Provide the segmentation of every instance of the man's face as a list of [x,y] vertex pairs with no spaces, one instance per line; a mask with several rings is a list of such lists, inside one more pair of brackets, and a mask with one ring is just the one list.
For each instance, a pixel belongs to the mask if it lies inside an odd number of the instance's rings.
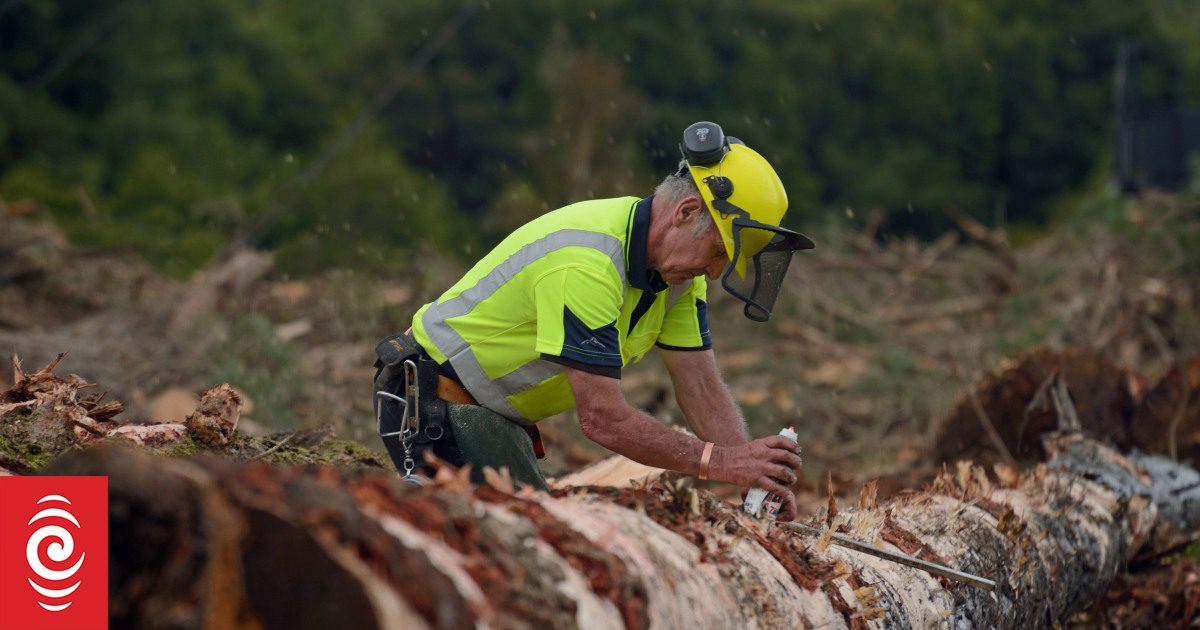
[[[665,281],[672,285],[681,284],[701,275],[707,275],[710,280],[717,280],[730,261],[719,232],[709,217],[696,214],[688,220],[675,225],[668,237],[667,254],[659,264],[657,269]],[[707,209],[701,211],[707,216]]]

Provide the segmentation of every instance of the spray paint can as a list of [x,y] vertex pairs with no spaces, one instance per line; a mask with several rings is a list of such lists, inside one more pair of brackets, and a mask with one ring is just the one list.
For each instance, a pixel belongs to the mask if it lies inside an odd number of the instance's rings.
[[[758,517],[761,511],[766,508],[766,516],[771,519],[775,518],[782,504],[782,499],[776,495],[770,494],[765,489],[754,487],[747,492],[743,505],[743,510],[752,516]],[[798,444],[797,433],[792,425],[780,431],[779,436],[789,439]]]

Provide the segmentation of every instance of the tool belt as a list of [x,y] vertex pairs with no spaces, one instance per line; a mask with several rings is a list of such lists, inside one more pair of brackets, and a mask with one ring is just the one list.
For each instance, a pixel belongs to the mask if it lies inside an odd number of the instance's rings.
[[[452,464],[460,466],[464,463],[456,445],[436,449],[435,444],[441,442],[453,442],[453,432],[449,422],[447,403],[480,406],[474,397],[457,381],[440,373],[438,366],[412,337],[411,330],[385,339],[376,346],[374,389],[374,407],[379,435],[398,469],[404,472],[406,479],[413,479],[413,470],[423,464],[417,456],[427,448],[433,448],[436,455]],[[545,456],[544,444],[536,427],[522,426],[533,442],[535,454],[539,459]]]
[[384,339],[376,347],[376,353],[373,402],[378,432],[391,458],[408,482],[420,485],[413,472],[418,466],[418,455],[431,444],[443,438],[449,430],[446,403],[436,396],[438,375],[435,364],[422,350],[409,333],[405,333]]

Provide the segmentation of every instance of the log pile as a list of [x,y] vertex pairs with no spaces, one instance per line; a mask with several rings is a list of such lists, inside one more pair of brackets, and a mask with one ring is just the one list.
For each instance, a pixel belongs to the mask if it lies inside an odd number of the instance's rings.
[[676,476],[636,488],[586,487],[557,490],[551,495],[515,490],[496,474],[487,486],[471,487],[462,471],[443,470],[432,488],[410,489],[386,474],[349,478],[331,467],[288,468],[220,459],[169,460],[109,446],[70,453],[47,469],[48,474],[108,474],[110,481],[113,617],[116,626],[158,623],[168,614],[173,623],[190,626],[267,627],[471,627],[480,623],[501,627],[923,627],[946,624],[971,627],[1039,627],[1064,620],[1099,598],[1128,561],[1186,542],[1200,522],[1200,474],[1158,456],[1127,457],[1077,432],[1049,433],[1044,443],[1050,459],[1021,475],[1003,465],[991,473],[967,462],[936,478],[929,487],[874,506],[868,494],[858,508],[842,507],[827,525],[867,541],[995,579],[997,593],[941,581],[919,571],[832,546],[827,536],[807,539],[748,517]]
[[[1115,611],[1109,588],[1127,566],[1186,545],[1200,528],[1200,473],[1161,455],[1122,454],[1113,435],[1102,441],[1090,435],[1096,409],[1075,403],[1073,373],[1063,369],[1030,376],[1030,358],[985,377],[964,399],[976,398],[1003,441],[1012,423],[1053,421],[1030,434],[1041,462],[1023,470],[1013,461],[954,463],[925,486],[877,503],[874,483],[864,488],[856,507],[835,503],[813,521],[822,535],[809,537],[749,517],[683,478],[634,467],[639,483],[625,483],[622,464],[597,468],[608,485],[562,486],[548,494],[516,489],[503,473],[488,474],[485,486],[471,486],[467,471],[443,468],[429,488],[411,488],[392,475],[328,465],[282,466],[270,464],[264,444],[253,457],[238,449],[235,399],[213,395],[183,426],[188,441],[219,445],[194,458],[165,458],[114,433],[99,397],[80,395],[83,379],[22,372],[4,396],[0,431],[60,424],[54,439],[72,441],[41,474],[106,474],[110,487],[110,613],[112,626],[257,627],[653,627],[1043,627],[1065,622],[1099,601]],[[992,593],[829,544],[833,532],[993,579],[999,587]],[[1130,398],[1134,418],[1160,408],[1185,417],[1155,421],[1190,428],[1189,402],[1166,404],[1149,392],[1186,393],[1187,370]],[[1161,582],[1180,589],[1162,610],[1194,611],[1177,596],[1200,591],[1182,575]],[[943,429],[953,431],[981,433],[975,414],[949,417]],[[71,423],[81,413],[107,434],[102,438]],[[990,403],[1005,396],[1021,402],[1007,411]],[[281,441],[309,444],[304,434],[292,434]],[[1119,609],[1126,620],[1147,609]],[[1012,393],[1033,382],[1029,395]]]

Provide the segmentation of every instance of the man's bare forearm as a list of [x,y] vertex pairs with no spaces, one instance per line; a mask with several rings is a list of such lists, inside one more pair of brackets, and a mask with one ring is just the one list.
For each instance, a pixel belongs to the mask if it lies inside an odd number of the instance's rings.
[[625,404],[623,409],[611,409],[601,417],[580,418],[584,432],[590,439],[641,464],[696,475],[699,471],[699,464],[703,449],[703,442],[666,426],[647,414]]
[[[698,474],[704,446],[702,441],[662,425],[656,419],[630,406],[621,393],[618,380],[568,367],[566,371],[576,400],[581,428],[588,438],[639,463],[694,475]],[[794,514],[794,500],[791,493],[784,484],[795,482],[795,471],[801,464],[795,444],[781,437],[775,436],[752,442],[713,448],[710,464],[710,478],[744,487],[757,486],[785,497],[784,514]],[[734,416],[740,427],[740,416]]]
[[694,352],[665,352],[664,357],[673,382],[676,400],[692,429],[701,439],[725,446],[735,446],[751,441],[740,411],[718,371],[713,352],[709,350]]
[[710,387],[700,388],[677,395],[677,401],[691,428],[701,439],[725,446],[743,444],[750,441],[746,425],[728,390],[723,383],[719,382]]

